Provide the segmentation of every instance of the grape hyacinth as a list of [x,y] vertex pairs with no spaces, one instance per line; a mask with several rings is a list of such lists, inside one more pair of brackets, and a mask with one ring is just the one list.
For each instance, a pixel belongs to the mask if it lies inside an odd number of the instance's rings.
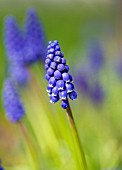
[[5,18],[4,23],[4,44],[6,51],[8,59],[11,62],[17,62],[21,64],[23,64],[24,55],[23,54],[23,36],[17,24],[15,19],[13,18],[15,17],[9,16]]
[[27,16],[25,21],[24,32],[25,30],[24,45],[24,54],[25,62],[26,64],[30,64],[34,62],[37,62],[39,60],[44,61],[46,54],[45,38],[43,28],[42,30],[42,26],[40,22],[34,9],[29,9],[27,12]]
[[8,74],[13,81],[17,84],[20,85],[24,85],[28,82],[29,78],[29,73],[27,69],[25,69],[24,55],[23,51],[24,45],[22,32],[20,30],[14,18],[9,16],[10,17],[6,17],[4,23],[4,45],[6,50],[7,56],[8,62],[9,60]]
[[6,79],[4,82],[2,94],[3,100],[3,105],[7,119],[12,123],[16,123],[17,122],[21,119],[24,114],[24,109],[21,101],[19,97],[19,95],[15,87],[14,86],[14,85],[10,79]]
[[79,60],[79,65],[76,66],[74,70],[74,76],[76,84],[76,88],[78,89],[79,93],[80,94],[89,99],[90,99],[91,102],[96,105],[101,104],[103,103],[105,95],[104,94],[104,90],[99,79],[99,75],[103,68],[104,64],[104,55],[103,50],[101,44],[102,43],[97,40],[93,40],[88,43],[88,50],[87,48],[88,53],[86,57],[83,62],[83,58],[80,62]]
[[49,41],[49,44],[47,48],[48,48],[47,55],[45,62],[45,66],[46,72],[45,78],[48,82],[47,90],[48,94],[50,97],[50,102],[52,103],[56,103],[60,98],[61,102],[61,106],[64,110],[65,109],[68,107],[68,97],[72,100],[76,99],[77,98],[77,94],[74,90],[74,86],[72,82],[72,76],[68,73],[69,69],[68,65],[66,65],[66,59],[65,59],[63,54],[60,49],[60,47],[57,40],[53,41]]

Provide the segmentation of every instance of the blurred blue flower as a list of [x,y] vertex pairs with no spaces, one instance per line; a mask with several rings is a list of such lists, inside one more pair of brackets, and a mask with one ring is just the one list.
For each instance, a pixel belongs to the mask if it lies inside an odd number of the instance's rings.
[[30,77],[27,66],[36,62],[40,60],[41,61],[43,62],[46,56],[46,50],[44,33],[42,27],[34,9],[29,9],[27,12],[27,17],[25,23],[24,31],[19,29],[19,28],[14,18],[15,17],[10,16],[5,18],[4,25],[4,45],[6,50],[7,56],[9,62],[8,69],[8,75],[19,85],[24,85],[29,81]]
[[34,9],[29,9],[27,12],[27,14],[25,22],[24,30],[25,34],[24,39],[24,56],[25,62],[26,64],[30,64],[34,62],[37,62],[38,60],[43,61],[44,61],[44,60],[46,56],[46,50],[45,39],[44,32],[42,28],[42,24],[40,22]]
[[70,68],[66,65],[66,61],[63,54],[60,49],[60,47],[57,40],[56,40],[52,42],[50,40],[48,47],[47,56],[45,61],[45,65],[46,73],[45,78],[48,82],[47,90],[48,94],[50,97],[50,102],[52,103],[56,103],[60,98],[61,102],[61,107],[65,109],[68,107],[68,102],[67,100],[69,95],[69,97],[72,101],[73,100],[77,98],[77,94],[74,90],[74,86],[72,83],[72,76],[68,73],[69,69]]
[[23,42],[23,36],[14,18],[15,17],[9,16],[5,18],[4,23],[4,44],[6,51],[8,59],[11,62],[15,62],[15,61],[19,63],[19,64],[23,64],[24,57],[23,50],[24,45]]
[[104,94],[103,89],[99,82],[95,82],[93,86],[94,87],[91,87],[90,95],[91,99],[94,104],[98,104],[102,102],[104,98]]
[[[85,96],[89,99],[94,103],[97,104],[103,101],[104,97],[104,94],[103,89],[100,83],[99,78],[99,74],[102,68],[103,68],[104,62],[104,56],[102,48],[100,43],[96,39],[96,41],[94,40],[89,43],[87,47],[88,47],[88,52],[86,58],[80,62],[74,70],[74,75],[76,86],[79,92],[80,93]],[[80,64],[81,63],[83,64]]]
[[98,73],[98,72],[102,67],[104,63],[104,55],[101,43],[100,42],[96,40],[92,40],[88,45],[87,50],[88,48],[88,57],[87,55],[89,63],[89,67],[96,73]]
[[29,74],[27,70],[25,68],[24,63],[25,65],[24,58],[24,52],[23,54],[24,44],[23,37],[22,33],[17,24],[14,18],[15,17],[10,16],[8,17],[6,17],[4,23],[4,45],[6,50],[7,56],[9,62],[8,69],[8,75],[19,85],[23,85],[27,83],[29,79]]
[[98,78],[96,74],[95,77],[91,74],[93,73],[86,69],[85,71],[83,68],[78,68],[79,70],[79,72],[75,72],[74,74],[75,80],[74,78],[76,86],[79,92],[79,94],[86,96],[86,97],[92,101],[92,103],[97,104],[102,102],[104,98],[104,93],[102,85],[100,84],[99,77]]
[[18,93],[15,87],[14,86],[14,85],[10,79],[6,79],[4,82],[3,89],[2,93],[3,105],[7,119],[12,123],[14,123],[20,120],[24,114],[25,112],[21,101]]
[[121,57],[119,58],[115,61],[114,62],[114,69],[116,73],[116,74],[118,77],[118,78],[122,79],[122,58]]

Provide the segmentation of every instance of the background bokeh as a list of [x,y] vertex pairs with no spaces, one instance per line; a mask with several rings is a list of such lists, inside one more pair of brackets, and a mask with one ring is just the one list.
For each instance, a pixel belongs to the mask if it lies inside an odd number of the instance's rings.
[[[122,42],[121,29],[122,29],[121,12],[121,1],[108,1],[98,0],[94,1],[90,0],[80,1],[73,1],[47,0],[43,1],[39,0],[1,0],[0,3],[0,72],[0,96],[2,93],[2,85],[7,73],[6,55],[3,43],[3,27],[4,17],[11,15],[15,16],[20,26],[22,28],[26,12],[29,7],[33,7],[36,11],[39,18],[43,26],[45,33],[46,42],[57,39],[61,47],[74,78],[74,82],[78,95],[78,99],[70,104],[71,105],[80,137],[86,156],[89,168],[95,170],[100,170],[114,168],[117,170],[122,169],[122,144],[121,146],[122,138],[121,130],[122,112],[121,108],[122,98],[122,50],[121,46]],[[75,163],[75,158],[71,156],[70,150],[73,146],[71,134],[65,114],[58,104],[54,105],[50,104],[45,90],[46,84],[44,80],[44,71],[38,62],[38,64],[31,67],[32,74],[32,78],[27,88],[21,89],[21,94],[29,120],[34,132],[30,132],[38,138],[42,152],[41,157],[43,170],[51,169],[67,169],[67,170],[78,169]],[[25,152],[18,128],[16,125],[12,125],[6,120],[2,106],[2,99],[0,105],[0,158],[5,167],[14,169],[27,169],[26,165],[27,165]],[[30,125],[27,124],[27,129],[31,131]],[[50,148],[52,155],[47,151]],[[58,160],[58,156],[63,158]],[[67,164],[71,164],[68,169]],[[24,121],[26,124],[26,117]],[[44,149],[48,146],[48,149]]]

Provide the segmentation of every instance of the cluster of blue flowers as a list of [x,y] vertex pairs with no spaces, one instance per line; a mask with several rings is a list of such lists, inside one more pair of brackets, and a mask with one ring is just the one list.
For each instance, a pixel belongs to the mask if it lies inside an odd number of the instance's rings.
[[74,76],[76,84],[77,89],[78,87],[79,93],[80,93],[86,97],[91,100],[91,102],[95,104],[101,104],[104,98],[104,92],[103,88],[99,79],[99,74],[104,64],[104,55],[102,47],[99,41],[93,40],[95,41],[91,41],[88,45],[88,50],[87,48],[88,53],[84,63],[82,61],[78,63],[82,63],[82,65],[78,66],[75,70]]
[[7,119],[12,123],[14,123],[20,120],[24,114],[24,109],[18,93],[15,87],[14,86],[13,82],[9,79],[6,79],[4,82],[2,97],[3,97],[3,104]]
[[11,16],[5,18],[4,25],[4,45],[6,50],[7,58],[9,63],[8,72],[9,77],[11,77],[13,81],[17,83],[19,85],[25,85],[30,79],[28,68],[29,65],[39,61],[41,61],[43,62],[45,57],[46,51],[45,41],[44,36],[43,30],[40,22],[38,18],[34,9],[30,9],[27,11],[27,15],[24,26],[24,30],[22,31],[17,24],[15,18]]
[[3,105],[7,119],[11,122],[14,123],[19,121],[24,114],[24,108],[20,99],[19,94],[16,88],[26,84],[29,80],[30,76],[28,68],[29,65],[39,61],[44,61],[46,50],[43,31],[41,25],[35,11],[36,10],[30,9],[27,12],[27,16],[25,22],[24,30],[22,31],[17,24],[15,18],[11,16],[5,18],[4,25],[4,44],[7,56],[8,62],[8,75],[4,82],[2,95],[3,97]]
[[61,100],[61,104],[62,108],[66,109],[68,106],[68,95],[70,99],[73,100],[77,98],[77,95],[75,91],[74,90],[74,86],[72,82],[72,76],[68,73],[69,69],[68,65],[66,65],[66,59],[65,59],[63,54],[60,49],[60,47],[57,40],[54,41],[49,41],[48,49],[47,54],[46,60],[45,61],[45,65],[46,73],[45,78],[48,82],[47,90],[48,94],[50,97],[50,102],[52,103],[56,103],[59,99]]

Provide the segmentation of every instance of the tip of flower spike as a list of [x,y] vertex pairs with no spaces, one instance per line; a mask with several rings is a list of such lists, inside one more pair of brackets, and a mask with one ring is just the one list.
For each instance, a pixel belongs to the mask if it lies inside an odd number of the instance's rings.
[[50,41],[49,40],[48,45],[50,45],[50,47],[54,47],[53,48],[57,46],[59,47],[56,48],[60,49],[59,45],[58,45],[58,41],[56,40],[52,41]]
[[4,24],[13,24],[14,21],[15,23],[15,19],[11,14],[10,16],[6,16],[4,19]]
[[58,41],[56,40],[54,40],[54,43],[58,45]]
[[32,18],[30,19],[37,18],[36,10],[33,8],[28,8],[27,11],[27,18]]
[[33,8],[28,8],[27,11],[28,14],[32,14],[32,15],[36,13],[35,9]]
[[53,41],[49,41],[48,44],[50,45],[52,42]]

